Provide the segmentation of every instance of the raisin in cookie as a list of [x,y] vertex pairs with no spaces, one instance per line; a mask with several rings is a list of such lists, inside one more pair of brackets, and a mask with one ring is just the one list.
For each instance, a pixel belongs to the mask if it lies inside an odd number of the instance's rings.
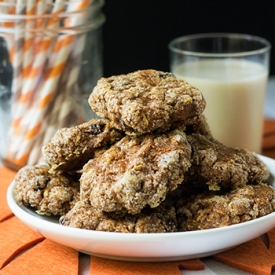
[[137,214],[147,205],[153,208],[157,206],[165,199],[167,192],[175,189],[183,180],[184,174],[190,166],[191,147],[187,141],[185,133],[179,130],[174,130],[166,133],[156,135],[126,136],[101,155],[96,158],[90,160],[83,168],[83,172],[80,179],[81,189],[81,199],[88,198],[92,206],[103,211],[109,212],[126,210],[132,214]]
[[113,76],[108,78],[101,78],[94,89],[89,98],[89,104],[98,116],[111,120],[117,128],[124,131],[128,134],[138,135],[139,134],[150,133],[154,131],[163,132],[169,129],[176,122],[188,123],[201,114],[205,108],[206,103],[204,97],[200,91],[183,80],[176,78],[173,74],[154,70],[142,70],[124,75]]
[[51,167],[51,171],[68,171],[81,169],[86,162],[94,156],[95,150],[112,144],[122,138],[123,134],[112,126],[108,120],[104,119],[93,119],[88,122],[69,128],[63,128],[57,131],[51,139],[42,149],[43,157],[46,163],[48,163]]
[[69,211],[79,199],[79,182],[74,182],[71,178],[58,174],[49,174],[49,166],[45,165],[37,165],[35,166],[25,166],[19,170],[15,177],[16,186],[14,191],[15,195],[15,199],[18,203],[33,207],[35,208],[37,213],[41,215],[63,215]]

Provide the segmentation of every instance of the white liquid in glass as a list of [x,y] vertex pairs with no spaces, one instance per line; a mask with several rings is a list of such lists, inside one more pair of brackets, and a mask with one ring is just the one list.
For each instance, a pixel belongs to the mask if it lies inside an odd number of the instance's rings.
[[220,60],[206,60],[194,61],[176,66],[172,68],[172,72],[178,77],[182,78],[194,86],[200,89],[206,100],[207,106],[204,112],[207,118],[214,137],[219,141],[228,146],[244,148],[260,153],[261,147],[264,103],[267,79],[267,70],[259,64],[253,62],[242,60]]

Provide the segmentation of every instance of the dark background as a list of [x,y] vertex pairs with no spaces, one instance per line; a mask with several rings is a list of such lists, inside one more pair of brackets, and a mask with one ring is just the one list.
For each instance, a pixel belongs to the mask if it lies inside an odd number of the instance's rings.
[[275,0],[160,0],[105,0],[103,11],[106,17],[106,21],[103,26],[103,44],[104,76],[107,77],[113,75],[130,72],[141,69],[153,69],[169,71],[169,58],[167,44],[176,37],[191,34],[209,32],[230,32],[243,33],[261,36],[269,40],[273,46],[271,54],[270,70],[271,74],[275,75]]

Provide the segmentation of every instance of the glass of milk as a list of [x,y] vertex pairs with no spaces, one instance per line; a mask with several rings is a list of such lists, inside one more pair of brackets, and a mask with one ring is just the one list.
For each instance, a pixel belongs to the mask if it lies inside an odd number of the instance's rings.
[[172,73],[176,76],[182,78],[192,85],[200,89],[206,100],[207,105],[204,113],[207,119],[214,138],[226,145],[232,147],[244,148],[257,153],[261,153],[261,148],[264,104],[269,68],[269,61],[271,45],[266,39],[252,35],[227,33],[208,33],[204,34],[198,34],[180,37],[173,40],[168,45],[170,56],[170,68]]

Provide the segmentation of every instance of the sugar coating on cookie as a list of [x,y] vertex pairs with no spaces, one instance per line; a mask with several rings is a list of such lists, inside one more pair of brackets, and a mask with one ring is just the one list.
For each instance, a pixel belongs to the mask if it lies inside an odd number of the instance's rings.
[[254,153],[244,149],[228,147],[214,139],[213,137],[207,135],[203,135],[196,133],[186,136],[191,146],[193,151],[191,160],[192,166],[188,173],[198,174],[197,175],[203,178],[211,190],[218,190],[222,187],[227,187],[234,188],[241,187],[249,183],[258,183],[266,180],[269,175],[269,171],[265,164]]
[[114,76],[107,78],[101,78],[94,89],[89,98],[89,104],[98,116],[111,120],[117,128],[124,131],[128,134],[137,134],[150,133],[154,131],[163,132],[169,129],[174,123],[179,121],[186,123],[202,113],[206,105],[205,99],[200,91],[183,80],[177,78],[171,73],[152,70],[141,70],[129,74]]
[[51,174],[48,172],[50,167],[46,165],[37,165],[33,166],[25,166],[19,170],[15,177],[16,186],[14,191],[15,199],[18,203],[27,206],[35,207],[37,213],[41,215],[62,215],[68,212],[79,198],[79,183],[72,180],[68,177],[58,174]]
[[57,131],[51,139],[42,149],[43,157],[46,163],[51,164],[51,171],[67,171],[79,169],[91,158],[94,156],[95,150],[112,144],[122,138],[123,134],[112,126],[112,125],[107,119],[93,119],[85,123],[69,128],[63,128]]
[[133,215],[126,213],[121,214],[113,213],[107,213],[93,207],[90,204],[87,200],[79,200],[69,212],[60,218],[60,224],[72,227],[92,230],[113,232],[132,233],[154,233],[177,232],[178,226],[175,209],[164,204],[162,204],[156,208],[152,209],[144,209],[141,214]]
[[173,131],[157,135],[126,136],[98,157],[91,160],[83,167],[83,172],[80,179],[81,187],[81,199],[88,198],[92,206],[103,211],[109,212],[126,210],[132,214],[137,214],[147,205],[153,208],[157,206],[165,199],[167,192],[175,189],[183,180],[184,174],[190,166],[191,147],[187,141],[185,133],[179,130],[173,130]]
[[205,229],[222,227],[240,223],[258,218],[266,215],[275,211],[275,191],[272,187],[262,183],[254,185],[249,185],[225,192],[215,192],[207,191],[197,195],[183,198],[178,202],[177,214],[179,223],[179,231],[201,230]]

